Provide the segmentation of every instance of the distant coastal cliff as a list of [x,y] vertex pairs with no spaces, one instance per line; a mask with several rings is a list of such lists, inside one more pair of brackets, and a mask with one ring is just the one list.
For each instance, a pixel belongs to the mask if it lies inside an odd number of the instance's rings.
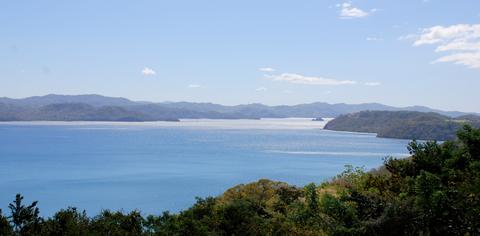
[[342,115],[332,120],[326,124],[325,129],[329,130],[340,131],[363,132],[376,133],[378,137],[407,139],[430,140],[451,140],[455,139],[456,133],[463,125],[468,124],[476,127],[480,127],[480,116],[472,115],[467,115],[453,118],[431,112],[399,111],[362,111],[355,113]]

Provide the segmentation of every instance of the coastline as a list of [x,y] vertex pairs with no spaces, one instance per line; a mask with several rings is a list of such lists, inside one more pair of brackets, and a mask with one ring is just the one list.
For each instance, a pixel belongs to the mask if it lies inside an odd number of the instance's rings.
[[0,122],[0,125],[37,126],[106,126],[113,127],[117,126],[126,127],[142,127],[149,128],[173,127],[208,128],[231,129],[312,129],[322,129],[328,121],[332,120],[334,118],[325,118],[325,121],[312,121],[312,118],[262,118],[257,120],[247,119],[181,119],[177,122],[167,121],[145,121],[139,122],[105,121],[5,121]]

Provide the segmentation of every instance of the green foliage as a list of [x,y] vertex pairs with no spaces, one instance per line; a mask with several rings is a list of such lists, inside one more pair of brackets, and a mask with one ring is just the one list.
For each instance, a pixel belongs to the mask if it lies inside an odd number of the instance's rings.
[[0,208],[0,235],[3,236],[8,236],[13,234],[13,230],[10,225],[8,219],[4,216],[2,215],[2,211]]
[[34,235],[39,233],[40,225],[42,220],[39,216],[39,210],[37,206],[36,206],[38,202],[34,201],[34,202],[27,206],[22,204],[24,197],[19,194],[17,194],[14,201],[8,206],[11,212],[11,222],[13,225],[14,232],[21,235]]
[[158,235],[162,236],[171,235],[178,235],[179,229],[178,221],[176,216],[171,214],[168,212],[164,212],[162,215],[158,216],[151,215],[147,216],[144,222],[144,226],[145,234],[148,235]]
[[129,213],[105,211],[91,218],[74,208],[62,209],[49,219],[40,219],[36,201],[26,206],[22,204],[23,197],[18,195],[10,206],[11,216],[5,217],[0,213],[0,235],[258,235],[480,235],[480,130],[465,126],[458,134],[458,140],[440,144],[436,142],[411,142],[408,147],[412,157],[402,159],[386,158],[384,166],[376,170],[367,172],[362,168],[347,166],[345,171],[331,180],[320,185],[310,184],[300,188],[283,183],[263,179],[254,183],[237,185],[218,197],[198,198],[195,204],[188,209],[177,214],[164,213],[158,216],[153,215],[143,216],[135,210]]
[[471,158],[477,161],[480,160],[480,129],[475,129],[469,126],[464,126],[463,130],[458,131],[458,137],[467,150],[466,154],[468,154],[470,158]]
[[93,218],[90,224],[91,230],[101,235],[130,235],[128,236],[142,235],[143,229],[143,218],[138,211],[133,211],[128,214],[124,214],[123,212],[114,212],[107,210],[103,210],[100,214]]
[[85,211],[80,212],[75,208],[70,207],[66,209],[58,211],[52,218],[46,220],[42,228],[42,235],[63,235],[76,236],[87,235],[89,228],[90,220],[87,216]]

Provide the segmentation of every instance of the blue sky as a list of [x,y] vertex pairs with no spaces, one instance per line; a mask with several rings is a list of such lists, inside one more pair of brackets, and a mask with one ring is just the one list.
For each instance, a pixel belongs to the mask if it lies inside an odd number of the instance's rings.
[[239,1],[27,1],[0,1],[0,95],[15,98],[53,93],[62,94],[97,94],[126,97],[134,100],[212,102],[226,104],[254,103],[277,104],[292,104],[313,102],[346,103],[377,102],[397,106],[422,105],[443,109],[480,112],[480,1],[409,0],[403,1],[279,1],[243,0]]

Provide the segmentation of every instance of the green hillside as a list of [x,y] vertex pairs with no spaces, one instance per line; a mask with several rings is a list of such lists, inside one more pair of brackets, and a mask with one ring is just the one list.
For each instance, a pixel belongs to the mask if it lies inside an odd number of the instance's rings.
[[462,116],[457,118],[452,118],[435,113],[429,112],[429,113],[410,111],[363,111],[355,113],[342,115],[332,120],[326,124],[325,129],[339,131],[363,132],[376,133],[378,137],[407,139],[428,140],[453,140],[457,131],[465,124],[469,124],[476,127],[480,127],[480,117],[473,115]]

